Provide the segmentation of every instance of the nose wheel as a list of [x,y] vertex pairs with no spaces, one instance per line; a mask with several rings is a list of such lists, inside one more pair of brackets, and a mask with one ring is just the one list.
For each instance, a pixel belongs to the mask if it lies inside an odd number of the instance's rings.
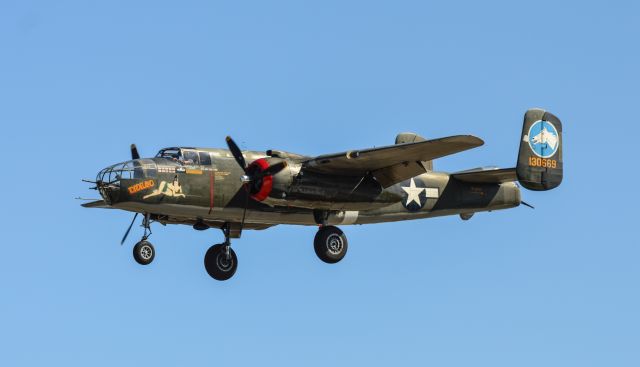
[[136,262],[141,265],[146,265],[150,264],[153,260],[155,256],[155,250],[152,244],[146,240],[142,240],[136,244],[133,248],[133,256]]
[[321,226],[318,231],[314,239],[314,249],[317,255],[323,262],[332,264],[338,262],[343,259],[346,254],[348,247],[348,242],[345,234],[338,228],[334,226]]
[[136,262],[141,265],[148,265],[154,260],[155,256],[155,250],[153,246],[147,239],[151,235],[150,222],[150,217],[149,213],[146,213],[143,220],[144,233],[141,240],[133,247],[133,256]]

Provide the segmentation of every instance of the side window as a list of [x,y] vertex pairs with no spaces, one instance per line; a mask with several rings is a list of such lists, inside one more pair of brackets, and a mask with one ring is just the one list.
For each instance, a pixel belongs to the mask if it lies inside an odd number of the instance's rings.
[[195,165],[199,164],[198,154],[195,151],[191,150],[183,150],[183,159],[185,164],[195,164]]
[[134,173],[133,178],[136,179],[143,179],[144,177],[144,173],[142,165],[137,161],[135,161],[133,162],[134,166]]
[[202,165],[206,165],[208,166],[212,164],[211,157],[209,153],[207,152],[199,152],[200,164]]

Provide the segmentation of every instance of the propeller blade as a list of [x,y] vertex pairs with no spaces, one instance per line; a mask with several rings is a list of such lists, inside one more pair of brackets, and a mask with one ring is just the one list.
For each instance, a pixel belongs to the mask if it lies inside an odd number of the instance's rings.
[[138,213],[135,213],[135,214],[132,221],[124,235],[121,241],[121,245],[123,245],[127,238],[138,215]]
[[241,150],[235,142],[230,136],[226,136],[226,140],[229,150],[237,162],[246,174],[243,177],[244,187],[246,191],[245,199],[242,218],[240,225],[240,233],[244,226],[249,200],[249,196],[251,195],[249,187],[249,182],[252,181],[257,180],[265,176],[274,175],[283,170],[287,166],[287,162],[280,162],[268,167],[263,171],[249,177],[247,171],[247,165]]
[[275,164],[268,167],[263,171],[257,173],[252,176],[252,180],[257,180],[263,177],[276,174],[283,170],[283,169],[287,167],[287,163],[288,162],[284,161]]
[[131,144],[131,147],[130,145],[132,159],[140,159],[140,156],[138,152],[137,148],[135,144]]
[[528,203],[524,201],[521,201],[521,205],[522,204],[532,209],[535,209],[535,207]]
[[230,136],[226,136],[226,141],[230,151],[239,165],[240,165],[245,172],[246,172],[246,163],[242,153],[240,149]]

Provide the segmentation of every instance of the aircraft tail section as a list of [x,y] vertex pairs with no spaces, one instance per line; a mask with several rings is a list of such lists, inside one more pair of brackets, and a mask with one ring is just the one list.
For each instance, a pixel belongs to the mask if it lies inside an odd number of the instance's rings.
[[560,185],[563,177],[562,142],[562,125],[560,120],[551,113],[541,109],[530,109],[525,113],[516,169],[517,179],[522,186],[530,190],[541,191],[550,190]]

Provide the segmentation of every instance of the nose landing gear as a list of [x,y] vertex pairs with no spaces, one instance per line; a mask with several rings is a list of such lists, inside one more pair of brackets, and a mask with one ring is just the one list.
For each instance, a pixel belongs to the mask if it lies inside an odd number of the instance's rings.
[[141,240],[133,247],[133,256],[136,262],[141,265],[148,265],[154,260],[155,256],[155,250],[153,246],[147,239],[151,235],[150,222],[150,215],[146,213],[143,220],[144,233]]
[[136,262],[141,265],[146,265],[150,264],[153,260],[155,256],[155,250],[152,244],[146,240],[142,240],[136,244],[133,248],[133,255]]

